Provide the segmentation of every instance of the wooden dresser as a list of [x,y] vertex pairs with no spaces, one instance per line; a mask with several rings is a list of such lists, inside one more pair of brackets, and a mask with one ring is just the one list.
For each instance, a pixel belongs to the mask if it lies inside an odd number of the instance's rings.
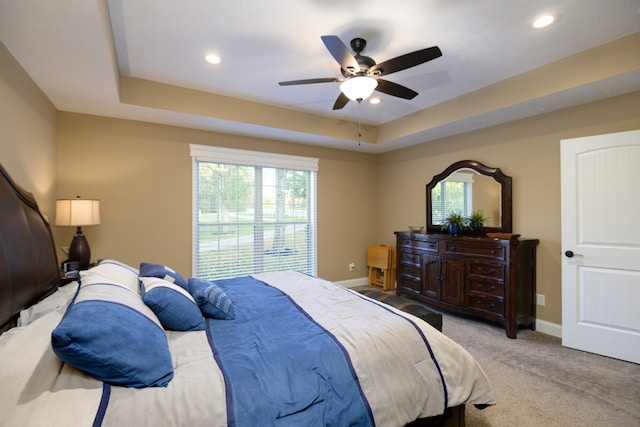
[[452,236],[445,234],[421,234],[406,232],[396,232],[397,242],[397,261],[396,265],[397,295],[405,294],[429,304],[455,313],[479,317],[502,324],[509,338],[516,338],[518,327],[523,325],[535,330],[536,278],[536,249],[539,239],[499,239],[469,236]]

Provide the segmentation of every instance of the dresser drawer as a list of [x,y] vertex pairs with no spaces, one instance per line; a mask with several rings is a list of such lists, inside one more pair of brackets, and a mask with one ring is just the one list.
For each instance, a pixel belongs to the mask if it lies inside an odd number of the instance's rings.
[[487,244],[480,245],[466,244],[463,242],[458,243],[454,242],[446,242],[446,252],[450,254],[458,254],[467,256],[488,257],[503,260],[506,258],[506,246]]
[[420,267],[416,265],[404,264],[403,263],[401,270],[400,270],[402,275],[410,276],[416,278],[420,278],[421,276]]
[[420,265],[421,261],[421,256],[419,253],[415,253],[410,251],[402,250],[400,253],[400,263],[405,264],[409,264]]
[[498,296],[504,296],[504,287],[502,282],[493,280],[488,280],[478,277],[474,277],[469,279],[469,291],[479,294]]
[[397,279],[397,284],[399,288],[406,290],[410,290],[416,293],[421,293],[421,281],[419,278],[408,276],[401,274]]
[[474,275],[492,278],[493,279],[504,280],[505,276],[506,265],[498,263],[494,263],[477,261],[469,261],[469,265],[468,270],[469,274]]
[[471,294],[473,295],[469,295],[469,308],[475,309],[500,315],[502,316],[504,313],[504,308],[503,301],[498,298],[481,295]]
[[410,238],[406,237],[401,239],[400,244],[403,247],[408,247],[417,248],[430,251],[438,251],[437,241],[425,238],[414,237]]

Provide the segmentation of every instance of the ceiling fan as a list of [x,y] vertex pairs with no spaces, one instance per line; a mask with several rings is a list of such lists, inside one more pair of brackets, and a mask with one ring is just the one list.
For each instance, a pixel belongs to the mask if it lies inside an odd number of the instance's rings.
[[440,49],[436,46],[427,48],[396,57],[378,64],[370,57],[361,55],[366,46],[366,40],[359,38],[354,38],[350,43],[355,56],[338,37],[333,35],[328,35],[321,38],[327,49],[340,66],[343,78],[318,78],[279,82],[281,86],[297,85],[332,82],[341,82],[340,88],[341,92],[334,104],[333,110],[341,109],[351,100],[359,102],[369,97],[374,90],[405,99],[413,99],[418,93],[406,87],[390,81],[382,79],[379,77],[419,65],[442,56]]

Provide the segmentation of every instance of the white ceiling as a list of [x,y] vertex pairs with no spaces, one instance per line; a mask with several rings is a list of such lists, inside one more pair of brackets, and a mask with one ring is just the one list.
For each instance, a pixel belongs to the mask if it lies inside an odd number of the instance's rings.
[[[367,152],[382,152],[595,100],[640,90],[640,73],[638,69],[522,100],[506,108],[501,104],[487,108],[480,114],[471,114],[434,125],[420,125],[410,120],[445,103],[550,63],[627,36],[640,31],[640,0],[386,0],[59,0],[0,0],[0,40],[59,110],[154,122],[245,135],[252,135]],[[381,105],[349,103],[343,110],[331,111],[339,92],[338,83],[280,87],[278,81],[323,77],[340,77],[339,67],[319,38],[323,35],[338,35],[348,47],[350,39],[360,36],[368,41],[364,54],[379,62],[436,44],[444,52],[442,58],[384,77],[420,93],[410,101],[380,94]],[[162,83],[203,93],[218,108],[199,108],[172,103],[170,97],[154,101],[136,99],[136,91],[124,94],[125,83],[135,84],[142,83]],[[546,11],[559,16],[556,25],[536,32],[530,26],[533,19]],[[214,52],[223,58],[220,65],[207,64],[202,57]],[[359,120],[368,134],[361,145],[355,143]],[[405,123],[407,132],[390,131]]]

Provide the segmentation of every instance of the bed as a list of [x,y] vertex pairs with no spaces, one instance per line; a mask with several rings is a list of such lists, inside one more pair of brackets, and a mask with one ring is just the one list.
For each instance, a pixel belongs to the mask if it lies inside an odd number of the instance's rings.
[[79,281],[61,286],[51,230],[32,196],[12,180],[0,165],[0,324],[4,333],[0,336],[0,425],[46,426],[179,426],[300,426],[330,425],[343,426],[464,425],[464,405],[484,407],[496,404],[494,395],[484,371],[467,351],[420,319],[334,283],[294,271],[273,272],[213,281],[183,276],[169,267],[149,262],[134,266],[112,259],[102,260],[98,265],[80,273]]

